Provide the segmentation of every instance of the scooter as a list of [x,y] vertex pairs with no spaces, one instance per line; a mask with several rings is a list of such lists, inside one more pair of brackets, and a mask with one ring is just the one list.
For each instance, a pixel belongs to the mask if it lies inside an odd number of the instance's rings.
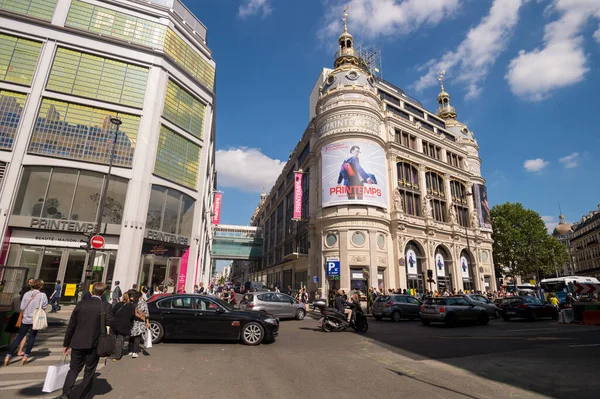
[[368,331],[368,324],[367,319],[362,310],[362,309],[352,306],[353,314],[350,322],[347,321],[346,315],[333,308],[328,308],[326,303],[324,300],[320,300],[313,303],[313,308],[320,310],[322,316],[319,321],[319,323],[324,332],[342,331],[350,327],[351,327],[357,332],[364,333]]

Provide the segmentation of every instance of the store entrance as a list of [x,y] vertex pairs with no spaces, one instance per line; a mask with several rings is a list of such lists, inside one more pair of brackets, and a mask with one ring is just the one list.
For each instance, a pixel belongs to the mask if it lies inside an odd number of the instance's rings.
[[140,287],[144,286],[149,287],[150,291],[154,291],[159,287],[166,288],[168,293],[175,293],[180,270],[181,257],[168,257],[151,254],[142,255],[140,273],[138,280],[138,284]]

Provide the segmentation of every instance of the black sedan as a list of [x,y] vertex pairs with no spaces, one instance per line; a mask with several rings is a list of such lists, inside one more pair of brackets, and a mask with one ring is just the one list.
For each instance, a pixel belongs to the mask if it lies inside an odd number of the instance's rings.
[[502,317],[506,322],[512,318],[526,318],[531,321],[535,321],[537,318],[544,317],[549,317],[553,319],[558,319],[558,309],[552,305],[541,301],[537,297],[531,296],[517,296],[513,297],[505,297],[499,305]]
[[232,340],[237,341],[241,340],[245,345],[258,345],[264,341],[274,341],[279,329],[279,319],[267,313],[242,311],[236,310],[229,304],[212,296],[202,295],[182,295],[161,296],[148,302],[148,307],[150,315],[150,330],[152,334],[152,342],[157,343],[164,339]]

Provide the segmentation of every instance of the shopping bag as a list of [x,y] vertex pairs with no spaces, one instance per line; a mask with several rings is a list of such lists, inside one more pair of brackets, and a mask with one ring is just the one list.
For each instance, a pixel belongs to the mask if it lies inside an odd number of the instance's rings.
[[34,311],[33,318],[33,327],[32,325],[33,330],[43,330],[47,328],[48,326],[47,319],[47,315],[45,311],[41,306],[41,300],[40,302],[40,307],[39,307]]
[[144,346],[146,349],[151,348],[152,348],[152,333],[150,329],[147,329],[146,332],[144,342]]
[[42,391],[46,393],[50,393],[57,390],[62,388],[65,382],[69,368],[69,364],[65,358],[58,364],[53,366],[49,366]]

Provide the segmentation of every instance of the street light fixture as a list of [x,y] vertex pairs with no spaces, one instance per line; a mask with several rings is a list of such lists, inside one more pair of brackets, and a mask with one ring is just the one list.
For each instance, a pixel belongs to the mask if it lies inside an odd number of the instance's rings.
[[[114,130],[114,137],[111,144],[111,149],[109,157],[108,170],[107,175],[105,176],[101,192],[98,211],[96,217],[96,221],[92,235],[100,234],[107,194],[108,188],[110,180],[116,144],[120,125],[122,124],[122,120],[117,116],[115,117],[110,117],[111,124],[117,126]],[[88,259],[87,272],[92,273],[93,269],[96,250],[92,249]],[[106,226],[103,233],[106,234]]]

